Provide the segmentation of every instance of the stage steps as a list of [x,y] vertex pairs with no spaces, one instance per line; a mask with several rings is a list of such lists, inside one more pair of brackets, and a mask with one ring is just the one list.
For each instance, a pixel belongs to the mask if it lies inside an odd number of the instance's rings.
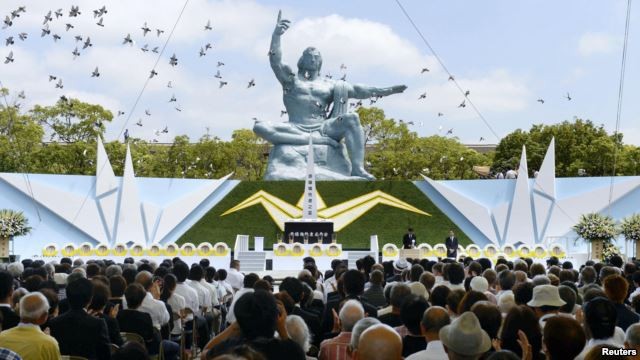
[[266,252],[254,251],[239,251],[234,258],[240,261],[240,271],[245,273],[256,272],[261,272],[265,271],[266,267]]
[[378,255],[376,252],[370,251],[356,251],[350,250],[348,254],[348,268],[351,269],[356,269],[356,262],[357,260],[366,256],[368,255],[372,256],[378,263]]

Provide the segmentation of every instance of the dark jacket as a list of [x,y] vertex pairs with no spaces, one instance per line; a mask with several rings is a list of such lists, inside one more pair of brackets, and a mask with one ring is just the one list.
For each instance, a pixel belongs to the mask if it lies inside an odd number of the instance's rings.
[[141,336],[144,340],[148,351],[152,354],[157,354],[159,349],[160,339],[159,333],[155,332],[153,326],[151,316],[147,313],[135,310],[125,309],[118,312],[117,318],[121,332],[135,333]]
[[406,249],[411,249],[413,246],[413,244],[414,240],[417,244],[417,238],[415,234],[416,233],[406,233],[403,237],[403,248]]
[[454,236],[452,240],[449,236],[445,240],[445,245],[447,249],[447,257],[452,258],[456,258],[457,256],[457,250],[459,245],[457,237]]
[[106,360],[110,359],[110,343],[107,326],[104,320],[90,315],[83,309],[72,309],[67,312],[55,318],[50,321],[50,333],[58,342],[61,354],[66,355],[82,356],[91,359]]
[[380,285],[375,284],[371,284],[371,286],[363,293],[362,299],[368,302],[375,307],[380,308],[387,306],[387,301],[384,295],[384,288]]
[[617,312],[617,321],[616,325],[626,332],[627,328],[632,325],[640,321],[640,315],[631,310],[623,304],[614,304]]
[[20,319],[18,315],[9,307],[3,306],[0,307],[0,312],[2,316],[2,331],[7,330],[16,326],[17,326],[20,321]]

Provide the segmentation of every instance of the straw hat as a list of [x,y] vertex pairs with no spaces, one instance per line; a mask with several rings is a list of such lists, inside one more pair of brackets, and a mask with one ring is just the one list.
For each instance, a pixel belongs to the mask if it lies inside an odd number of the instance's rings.
[[479,321],[473,312],[466,312],[457,318],[449,325],[447,325],[440,330],[439,335],[441,342],[450,350],[458,354],[469,356],[478,355],[487,352],[492,346],[490,337],[481,327]]

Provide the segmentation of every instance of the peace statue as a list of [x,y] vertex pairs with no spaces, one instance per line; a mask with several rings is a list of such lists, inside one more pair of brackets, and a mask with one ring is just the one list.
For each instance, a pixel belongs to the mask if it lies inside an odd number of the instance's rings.
[[386,96],[404,91],[407,86],[401,85],[384,88],[380,88],[349,83],[320,76],[322,61],[321,53],[312,46],[304,50],[297,64],[298,70],[296,75],[288,65],[283,64],[280,38],[289,27],[290,21],[282,18],[279,11],[275,29],[272,36],[269,54],[270,63],[276,77],[283,87],[283,101],[289,118],[288,122],[275,123],[260,121],[256,121],[253,130],[256,134],[273,144],[264,180],[301,180],[305,179],[308,148],[310,137],[314,147],[313,153],[317,180],[372,180],[376,179],[364,169],[364,133],[357,114],[348,112],[348,99],[361,99]]

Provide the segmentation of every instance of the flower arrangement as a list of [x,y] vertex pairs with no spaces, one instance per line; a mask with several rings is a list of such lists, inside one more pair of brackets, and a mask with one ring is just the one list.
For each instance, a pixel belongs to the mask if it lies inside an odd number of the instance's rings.
[[393,244],[387,243],[389,244],[385,244],[382,249],[383,257],[394,257],[398,256],[399,252],[398,247]]
[[623,219],[620,225],[620,232],[627,240],[636,241],[640,241],[640,214],[634,214],[624,219]]
[[0,212],[0,238],[9,238],[18,236],[22,236],[27,234],[31,231],[31,227],[28,226],[28,220],[21,211],[17,211],[9,209],[2,209]]
[[617,234],[616,227],[614,221],[611,217],[602,215],[597,213],[582,214],[579,222],[573,228],[577,235],[586,241],[589,242],[601,240],[605,242],[610,242]]

